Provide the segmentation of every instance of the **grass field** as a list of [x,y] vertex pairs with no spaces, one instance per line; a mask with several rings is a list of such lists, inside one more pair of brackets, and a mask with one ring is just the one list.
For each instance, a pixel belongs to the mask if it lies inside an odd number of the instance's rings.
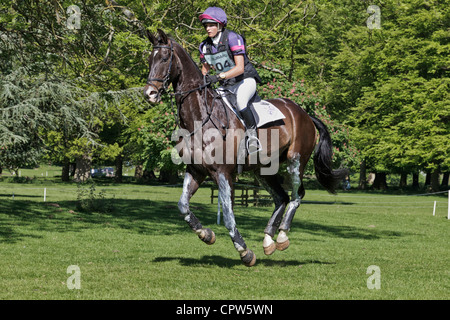
[[[257,265],[251,269],[241,263],[224,226],[216,224],[217,203],[210,204],[210,188],[201,188],[191,201],[191,208],[203,224],[216,232],[217,242],[212,246],[207,246],[192,233],[178,212],[177,202],[181,192],[181,186],[172,187],[129,184],[108,184],[96,187],[97,192],[103,189],[107,199],[112,197],[113,212],[80,212],[76,207],[77,185],[44,178],[32,184],[24,184],[0,182],[0,299],[272,299],[276,300],[307,299],[450,299],[449,225],[447,218],[447,196],[414,196],[344,192],[334,196],[319,190],[307,190],[306,196],[294,219],[289,235],[291,244],[288,250],[265,257],[262,248],[263,230],[272,212],[272,207],[234,207],[237,225],[247,244],[257,254]],[[66,282],[73,273],[67,273],[68,266],[78,266],[81,289],[69,289]],[[367,285],[370,274],[366,274],[368,266],[378,266],[380,289],[369,289]],[[437,201],[436,216],[432,215],[434,201]],[[46,187],[46,203],[42,200]]]

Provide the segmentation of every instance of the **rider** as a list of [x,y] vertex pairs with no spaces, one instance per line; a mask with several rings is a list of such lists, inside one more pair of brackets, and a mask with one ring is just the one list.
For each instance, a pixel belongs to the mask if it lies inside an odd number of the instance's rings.
[[[227,16],[223,9],[216,7],[210,7],[198,17],[205,28],[208,36],[199,46],[200,54],[200,58],[202,65],[202,73],[207,77],[207,81],[214,83],[219,82],[226,89],[232,92],[236,95],[237,103],[237,108],[245,123],[247,128],[248,144],[248,152],[251,153],[259,151],[258,146],[259,142],[256,135],[256,131],[257,125],[252,111],[251,111],[249,102],[256,93],[256,84],[262,82],[256,70],[249,60],[246,53],[245,41],[242,36],[232,31],[225,28],[227,24]],[[219,75],[207,75],[211,68],[216,71]]]

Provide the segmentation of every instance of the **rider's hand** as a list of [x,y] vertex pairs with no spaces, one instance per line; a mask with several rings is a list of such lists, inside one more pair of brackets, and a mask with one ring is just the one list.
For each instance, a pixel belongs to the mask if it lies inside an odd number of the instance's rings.
[[208,75],[207,73],[206,78],[206,82],[210,84],[213,84],[219,82],[219,79],[217,75]]

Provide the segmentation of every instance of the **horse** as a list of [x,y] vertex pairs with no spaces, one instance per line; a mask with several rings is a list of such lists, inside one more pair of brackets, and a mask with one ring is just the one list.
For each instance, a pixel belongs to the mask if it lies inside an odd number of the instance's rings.
[[[332,144],[330,135],[324,123],[309,114],[292,100],[281,98],[267,100],[280,110],[285,118],[266,125],[257,130],[260,137],[265,133],[270,138],[261,140],[263,150],[267,150],[265,160],[274,155],[272,160],[281,164],[285,163],[291,183],[291,197],[282,186],[279,169],[262,175],[262,169],[267,169],[273,164],[262,161],[250,161],[250,155],[245,154],[244,164],[239,163],[239,147],[234,142],[242,138],[242,134],[233,134],[237,132],[245,132],[245,128],[238,116],[225,107],[222,100],[206,81],[198,66],[182,46],[172,39],[159,28],[156,35],[147,31],[147,37],[154,47],[148,59],[149,71],[147,82],[144,88],[144,97],[151,105],[161,101],[161,95],[167,92],[169,84],[173,87],[172,99],[175,98],[178,112],[177,117],[178,126],[186,132],[184,139],[188,142],[180,153],[187,161],[181,196],[178,203],[179,210],[189,226],[203,242],[209,245],[214,244],[216,237],[212,229],[203,227],[199,220],[190,209],[189,201],[208,175],[218,186],[218,200],[222,205],[224,223],[234,246],[244,264],[250,268],[256,261],[256,255],[246,244],[236,225],[233,204],[233,182],[236,178],[238,166],[242,165],[243,171],[252,171],[257,179],[273,198],[275,208],[264,230],[263,248],[266,255],[271,255],[277,250],[283,251],[289,247],[288,233],[291,223],[305,193],[303,178],[305,168],[314,150],[314,165],[316,176],[320,184],[330,193],[336,193],[336,187],[349,172],[345,169],[331,170]],[[210,157],[196,157],[200,153],[205,153],[212,142],[207,138],[196,142],[195,137],[209,131],[217,133],[214,138],[214,152],[209,152]],[[225,155],[228,161],[209,161],[212,153]],[[319,134],[319,140],[316,139],[316,128]],[[276,242],[273,237],[278,230]]]

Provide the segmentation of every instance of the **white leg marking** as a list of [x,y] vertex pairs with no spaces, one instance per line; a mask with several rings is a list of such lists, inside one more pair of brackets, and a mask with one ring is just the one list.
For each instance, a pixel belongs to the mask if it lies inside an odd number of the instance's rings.
[[267,248],[268,247],[274,243],[274,242],[271,236],[267,234],[266,233],[263,241],[263,247]]
[[178,207],[181,213],[185,215],[186,215],[185,220],[190,218],[189,217],[188,212],[189,214],[189,188],[190,184],[192,181],[192,176],[188,173],[186,173],[185,176],[183,184],[183,189],[182,194],[178,203]]
[[235,222],[234,215],[232,209],[231,188],[227,180],[223,174],[219,174],[219,182],[218,180],[219,188],[219,197],[222,204],[223,212],[223,217],[226,228],[228,229],[231,237],[234,237]]
[[280,231],[277,238],[277,242],[279,243],[283,243],[288,240],[288,237],[285,231],[284,230],[280,230]]

